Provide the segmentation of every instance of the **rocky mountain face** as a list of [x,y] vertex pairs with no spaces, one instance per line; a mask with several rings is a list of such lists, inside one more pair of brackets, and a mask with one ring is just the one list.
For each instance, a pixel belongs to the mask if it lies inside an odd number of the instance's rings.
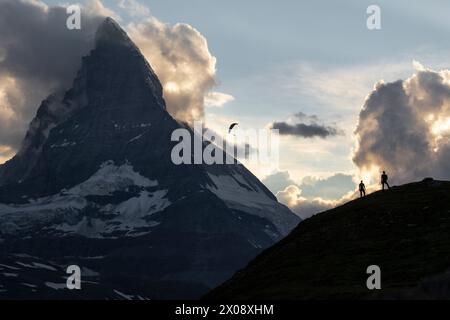
[[[380,191],[331,210],[324,212],[304,221],[285,238],[259,255],[245,268],[236,273],[231,279],[208,294],[207,299],[402,299],[450,299],[450,182],[427,179],[421,182],[400,186],[385,192]],[[380,269],[380,290],[369,290],[366,283],[370,275],[366,272],[368,267],[376,264]]]
[[[62,96],[53,95],[42,102],[25,138],[21,149],[15,157],[0,167],[0,298],[148,298],[152,299],[195,298],[224,281],[262,250],[282,238],[299,222],[299,218],[277,200],[263,184],[241,164],[223,165],[174,165],[171,160],[171,151],[176,142],[171,142],[171,134],[176,129],[185,127],[170,116],[166,110],[162,87],[156,75],[139,50],[115,22],[108,17],[98,29],[95,48],[85,57],[71,89]],[[87,272],[82,272],[83,290],[74,292],[65,288],[65,267],[75,264]]]

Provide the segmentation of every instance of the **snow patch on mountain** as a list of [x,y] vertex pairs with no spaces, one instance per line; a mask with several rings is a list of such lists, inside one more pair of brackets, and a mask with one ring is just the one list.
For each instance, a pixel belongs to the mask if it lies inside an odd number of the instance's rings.
[[118,166],[115,165],[113,161],[107,161],[101,165],[98,171],[86,181],[74,187],[67,191],[68,194],[81,195],[79,196],[94,195],[98,195],[102,196],[107,195],[111,195],[114,191],[123,190],[133,185],[140,187],[154,187],[158,185],[157,180],[151,180],[134,171],[133,166],[128,163]]
[[136,219],[140,219],[153,213],[161,211],[167,207],[171,204],[169,200],[165,199],[165,197],[167,194],[167,190],[161,190],[151,193],[144,191],[137,197],[132,198],[118,205],[114,210],[123,221],[135,221]]
[[107,214],[113,214],[116,216],[111,219],[85,217],[77,223],[71,224],[66,222],[55,227],[55,229],[67,234],[77,234],[89,238],[117,238],[118,235],[132,237],[142,236],[151,232],[151,228],[159,225],[159,222],[148,219],[154,213],[162,210],[171,204],[169,200],[162,198],[166,195],[166,191],[159,191],[153,194],[146,192],[141,193],[139,197],[132,198],[116,206],[108,205],[99,210]]
[[4,234],[16,234],[20,232],[26,233],[35,227],[46,224],[50,224],[57,218],[62,216],[69,217],[78,213],[87,205],[87,200],[81,197],[75,196],[62,196],[57,195],[53,196],[30,201],[30,203],[22,205],[0,205],[0,232]]
[[[112,161],[107,161],[101,165],[99,170],[84,182],[68,190],[62,190],[59,194],[39,199],[30,199],[28,204],[15,205],[0,204],[0,231],[6,234],[12,234],[20,231],[24,232],[33,226],[45,224],[47,230],[54,230],[69,234],[76,234],[90,238],[114,237],[118,234],[128,236],[139,236],[150,232],[150,228],[157,226],[159,222],[150,220],[149,216],[168,207],[171,203],[167,198],[167,190],[159,190],[152,192],[144,189],[158,186],[158,182],[147,178],[134,171],[133,166],[128,163],[118,166]],[[143,189],[135,196],[118,204],[109,204],[100,206],[87,200],[86,196],[112,196],[117,191],[124,191],[133,186]],[[81,213],[89,206],[95,206],[102,215],[99,217],[90,217]]]
[[281,234],[286,235],[291,230],[296,218],[292,215],[289,215],[289,209],[274,201],[259,187],[250,185],[242,176],[236,173],[229,175],[216,175],[209,173],[207,174],[214,184],[214,186],[208,184],[207,189],[214,193],[218,197],[223,200],[230,209],[238,210],[267,219],[273,223]]
[[115,217],[108,219],[84,217],[82,220],[75,224],[64,223],[56,227],[56,229],[65,233],[69,233],[81,235],[88,238],[115,238],[118,234],[131,237],[141,236],[151,232],[151,228],[159,225],[159,222],[151,220],[150,217],[153,213],[159,212],[170,206],[171,202],[165,198],[167,194],[167,190],[159,190],[152,193],[146,191],[142,191],[139,196],[131,198],[117,205],[108,204],[100,209],[100,212],[113,215]]

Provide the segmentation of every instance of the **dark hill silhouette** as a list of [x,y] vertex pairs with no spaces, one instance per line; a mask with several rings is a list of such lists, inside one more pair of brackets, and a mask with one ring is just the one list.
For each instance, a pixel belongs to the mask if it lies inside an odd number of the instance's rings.
[[[231,279],[208,294],[206,299],[335,299],[354,298],[358,299],[437,298],[450,298],[450,275],[446,272],[450,267],[450,182],[436,181],[428,178],[421,182],[408,184],[383,192],[376,192],[364,198],[352,201],[334,209],[324,212],[304,221],[285,238],[259,255],[245,268],[234,275]],[[370,265],[380,265],[382,290],[369,291],[366,286],[367,275],[366,268]]]

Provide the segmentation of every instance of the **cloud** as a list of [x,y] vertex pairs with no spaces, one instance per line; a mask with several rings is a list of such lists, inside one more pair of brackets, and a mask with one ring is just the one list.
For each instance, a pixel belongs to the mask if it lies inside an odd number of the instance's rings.
[[205,97],[205,106],[208,107],[222,107],[227,103],[233,101],[234,101],[234,97],[231,95],[219,92],[209,92]]
[[332,201],[325,201],[320,198],[310,199],[305,198],[301,196],[302,190],[297,186],[291,185],[276,194],[278,200],[286,205],[295,213],[303,219],[306,219],[316,214],[330,209],[335,207],[336,203]]
[[329,136],[334,136],[338,134],[338,130],[332,127],[328,127],[317,124],[305,124],[301,123],[292,125],[285,122],[274,122],[271,127],[278,130],[280,135],[290,135],[307,138],[318,137],[325,138]]
[[261,181],[276,195],[278,200],[289,207],[290,209],[304,219],[316,214],[332,208],[355,197],[356,184],[353,181],[353,176],[341,173],[337,173],[326,178],[320,178],[308,176],[303,178],[300,184],[293,181],[287,171],[281,171],[268,176]]
[[316,137],[325,138],[342,134],[342,132],[333,126],[325,125],[319,122],[318,116],[313,115],[309,116],[301,112],[298,113],[293,116],[301,123],[290,123],[286,121],[274,122],[271,124],[271,128],[279,130],[279,135],[288,135],[307,138],[311,138]]
[[87,11],[89,13],[94,16],[107,17],[113,18],[114,20],[118,21],[122,21],[122,20],[121,16],[112,10],[104,6],[102,2],[99,0],[88,0],[85,6],[83,11]]
[[153,17],[139,23],[132,23],[126,27],[127,32],[153,66],[164,88],[164,95],[169,112],[178,119],[189,122],[203,118],[205,97],[216,84],[216,59],[209,51],[207,42],[203,35],[190,25],[180,23],[173,25],[166,24]]
[[319,197],[323,199],[331,199],[335,200],[340,199],[348,194],[348,192],[355,190],[356,186],[352,175],[345,174],[341,173],[337,173],[333,175],[326,178],[320,178],[309,176],[303,178],[299,188],[302,190],[302,197],[313,198]]
[[275,194],[280,191],[284,190],[286,188],[291,185],[295,185],[295,181],[291,179],[288,171],[279,171],[267,176],[263,179],[262,180],[263,184],[273,193]]
[[125,10],[129,15],[133,17],[140,16],[146,16],[150,15],[150,9],[136,0],[118,0],[118,7]]
[[398,184],[421,179],[428,176],[432,176],[439,179],[450,179],[450,164],[448,160],[450,155],[450,70],[435,71],[426,69],[415,61],[416,73],[407,79],[389,83],[378,82],[372,92],[368,97],[360,113],[358,125],[355,132],[357,144],[353,157],[353,161],[361,171],[363,176],[370,177],[374,182],[378,183],[380,171],[385,169],[390,175],[393,183]]
[[12,157],[14,154],[14,150],[11,149],[11,148],[4,146],[0,146],[0,163],[1,163]]

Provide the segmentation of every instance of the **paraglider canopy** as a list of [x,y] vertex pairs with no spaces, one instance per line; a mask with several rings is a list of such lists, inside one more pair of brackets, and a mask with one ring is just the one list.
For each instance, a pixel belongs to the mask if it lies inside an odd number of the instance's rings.
[[230,134],[232,130],[238,123],[232,123],[229,128],[228,133]]

